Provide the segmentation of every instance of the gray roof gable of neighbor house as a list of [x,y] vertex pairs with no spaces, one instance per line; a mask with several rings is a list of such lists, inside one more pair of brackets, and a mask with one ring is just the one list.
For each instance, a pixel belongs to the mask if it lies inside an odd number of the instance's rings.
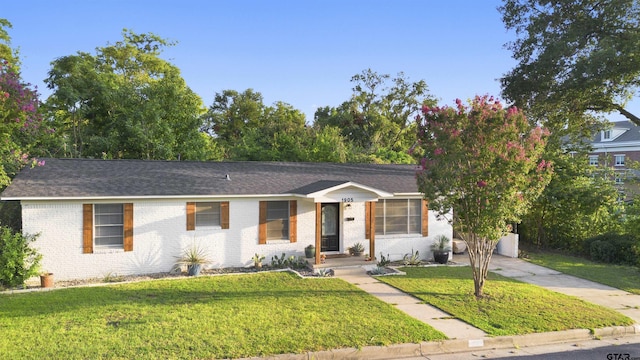
[[350,182],[396,194],[418,193],[415,176],[417,166],[411,165],[354,164],[279,162],[202,162],[180,161],[116,160],[73,159],[45,159],[45,165],[23,169],[1,195],[3,200],[36,199],[132,197],[244,196],[277,195],[304,195]]
[[629,142],[640,142],[640,127],[634,123],[630,121],[611,122],[611,126],[607,129],[619,129],[626,130],[625,132],[616,138],[610,141],[603,141],[601,137],[602,137],[602,132],[596,132],[592,141],[594,143],[605,143],[605,144]]

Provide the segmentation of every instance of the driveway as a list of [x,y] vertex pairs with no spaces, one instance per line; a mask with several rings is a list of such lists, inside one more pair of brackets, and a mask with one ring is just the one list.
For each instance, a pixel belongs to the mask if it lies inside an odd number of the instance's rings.
[[[493,255],[490,266],[490,270],[503,276],[513,278],[528,283],[537,285],[561,293],[577,297],[586,301],[613,309],[627,316],[640,325],[640,295],[631,294],[625,291],[587,280],[564,274],[554,270],[530,263],[517,258],[511,258],[499,255]],[[460,263],[470,263],[467,253],[462,255],[455,255],[453,261]]]

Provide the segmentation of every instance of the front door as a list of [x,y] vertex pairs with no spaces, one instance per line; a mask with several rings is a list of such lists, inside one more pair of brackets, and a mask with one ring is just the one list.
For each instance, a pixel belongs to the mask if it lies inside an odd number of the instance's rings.
[[321,251],[324,252],[339,251],[339,203],[323,203],[321,206],[321,219],[322,223],[321,228]]

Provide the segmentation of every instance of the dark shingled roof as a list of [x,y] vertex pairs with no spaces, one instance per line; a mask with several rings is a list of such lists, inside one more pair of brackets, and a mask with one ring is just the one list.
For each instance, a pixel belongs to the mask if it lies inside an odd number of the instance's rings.
[[45,159],[45,165],[27,168],[20,172],[2,194],[2,199],[104,197],[121,197],[206,196],[291,194],[305,195],[351,181],[362,185],[392,193],[418,193],[415,177],[417,167],[412,165],[351,164],[280,162],[201,162],[179,161],[115,160],[74,159]]

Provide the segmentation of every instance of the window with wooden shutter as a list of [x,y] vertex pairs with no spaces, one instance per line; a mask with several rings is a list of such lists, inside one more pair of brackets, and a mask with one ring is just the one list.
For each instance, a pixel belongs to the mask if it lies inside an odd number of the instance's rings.
[[219,227],[223,229],[229,229],[229,201],[223,202],[187,202],[186,210],[187,212],[187,231],[191,231],[197,228],[215,227]]
[[259,244],[265,244],[269,241],[274,240],[288,240],[293,243],[297,241],[297,201],[294,200],[290,201],[259,201]]

